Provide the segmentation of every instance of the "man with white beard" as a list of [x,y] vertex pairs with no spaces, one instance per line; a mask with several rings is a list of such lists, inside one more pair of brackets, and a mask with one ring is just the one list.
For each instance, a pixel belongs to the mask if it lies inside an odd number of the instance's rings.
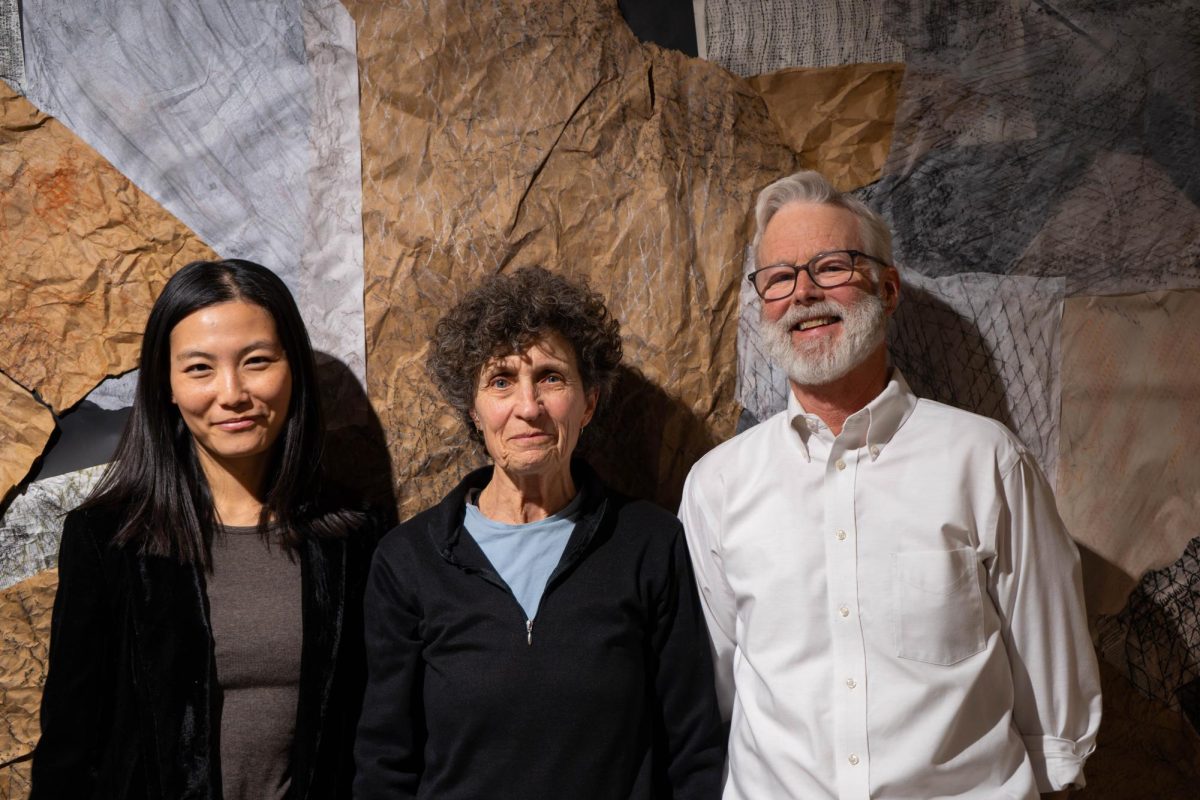
[[1101,706],[1098,674],[1083,607],[1078,555],[1057,514],[1053,496],[1034,459],[1006,428],[993,420],[913,396],[900,371],[889,367],[884,333],[902,293],[886,223],[862,203],[833,189],[819,174],[803,171],[764,188],[756,205],[755,269],[748,277],[759,296],[767,354],[790,375],[788,409],[713,450],[692,468],[680,507],[715,655],[719,699],[731,726],[725,800],[914,798],[1057,798],[1084,784],[1082,767],[1095,745]]

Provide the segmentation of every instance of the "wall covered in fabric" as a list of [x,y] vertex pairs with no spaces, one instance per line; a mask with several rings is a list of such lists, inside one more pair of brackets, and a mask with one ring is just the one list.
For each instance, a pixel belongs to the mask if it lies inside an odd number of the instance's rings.
[[1200,355],[1190,335],[1200,321],[1200,9],[1186,0],[1136,3],[847,0],[653,3],[624,18],[618,0],[345,0],[188,0],[154,7],[31,0],[0,4],[0,238],[5,264],[0,311],[0,797],[24,796],[42,681],[60,515],[89,491],[103,466],[50,456],[76,445],[65,421],[86,410],[128,407],[141,329],[158,288],[193,258],[246,257],[276,269],[296,294],[321,356],[337,468],[405,517],[426,506],[484,458],[423,372],[426,342],[439,315],[485,275],[535,263],[589,280],[621,321],[627,362],[587,455],[615,486],[674,508],[690,464],[714,445],[782,407],[787,379],[763,359],[746,269],[753,195],[777,176],[816,167],[892,222],[905,294],[890,340],[892,357],[918,393],[994,417],[1018,432],[1057,487],[1063,516],[1082,549],[1089,603],[1105,668],[1106,718],[1085,797],[1180,796],[1200,778],[1200,630],[1197,548]]

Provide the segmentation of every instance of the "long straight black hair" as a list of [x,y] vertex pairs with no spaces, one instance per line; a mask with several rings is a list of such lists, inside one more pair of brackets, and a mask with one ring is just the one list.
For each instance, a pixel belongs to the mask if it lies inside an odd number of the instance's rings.
[[193,439],[170,395],[170,333],[183,318],[204,307],[240,300],[262,307],[271,315],[291,373],[292,385],[286,421],[271,451],[264,502],[258,525],[261,534],[278,531],[278,541],[293,552],[306,534],[327,537],[345,536],[362,514],[328,507],[321,499],[327,494],[321,462],[324,433],[313,350],[296,303],[282,280],[267,268],[248,261],[233,259],[215,262],[197,261],[184,266],[167,283],[151,310],[143,338],[134,404],[110,465],[82,508],[116,508],[123,517],[113,543],[140,547],[141,552],[209,565],[212,538],[217,522],[211,493],[197,456]]

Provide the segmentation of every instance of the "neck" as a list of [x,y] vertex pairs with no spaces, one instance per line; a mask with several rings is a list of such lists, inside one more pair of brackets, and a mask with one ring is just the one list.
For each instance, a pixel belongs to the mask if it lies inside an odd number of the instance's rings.
[[481,492],[479,498],[479,509],[489,519],[508,524],[521,524],[545,519],[564,508],[576,494],[576,488],[569,469],[549,476],[537,475],[511,475],[496,466],[491,480]]
[[267,458],[245,459],[231,464],[216,462],[208,453],[198,449],[200,462],[210,489],[217,518],[221,524],[229,526],[252,526],[258,524],[265,494],[264,488],[267,464]]
[[803,386],[791,381],[791,388],[797,400],[807,413],[815,414],[835,435],[839,435],[847,418],[868,405],[887,385],[888,372],[885,346],[880,347],[843,377],[829,384],[816,386]]

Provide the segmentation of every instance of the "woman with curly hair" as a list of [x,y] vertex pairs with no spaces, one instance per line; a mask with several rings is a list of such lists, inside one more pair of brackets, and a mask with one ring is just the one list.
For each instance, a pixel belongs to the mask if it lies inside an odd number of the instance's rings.
[[573,798],[718,798],[725,751],[713,686],[710,653],[681,528],[674,516],[656,506],[611,492],[573,452],[622,360],[619,328],[598,293],[535,266],[486,279],[439,321],[426,364],[438,387],[494,463],[467,476],[443,501],[398,527],[384,539],[373,560],[365,599],[368,687],[356,745],[355,798]]

